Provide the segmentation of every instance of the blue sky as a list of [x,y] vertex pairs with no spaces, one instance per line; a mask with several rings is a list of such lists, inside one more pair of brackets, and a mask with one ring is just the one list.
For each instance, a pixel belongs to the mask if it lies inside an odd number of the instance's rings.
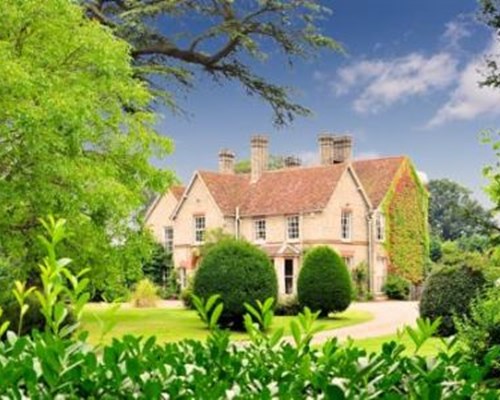
[[318,59],[299,61],[292,70],[284,66],[283,59],[273,54],[266,63],[255,66],[263,75],[274,81],[295,87],[297,101],[313,110],[314,117],[298,119],[291,127],[277,130],[273,125],[271,109],[258,99],[246,96],[237,83],[222,86],[200,78],[196,83],[196,90],[177,94],[178,102],[189,114],[177,116],[165,112],[158,130],[175,140],[176,152],[159,164],[173,169],[181,181],[187,183],[195,169],[217,169],[217,152],[223,147],[231,148],[239,158],[248,158],[250,136],[255,133],[269,134],[271,153],[283,155],[299,155],[308,163],[314,162],[317,151],[316,137],[320,132],[349,133],[355,137],[355,157],[367,157],[404,154],[411,157],[419,170],[424,172],[430,179],[447,177],[470,187],[483,203],[489,204],[481,189],[485,182],[481,175],[481,168],[493,160],[493,152],[479,141],[480,130],[500,127],[500,93],[478,88],[479,70],[485,54],[500,51],[500,45],[493,40],[492,32],[476,21],[477,5],[475,0],[340,0],[325,2],[334,12],[322,25],[324,31],[343,44],[347,54],[324,53]]

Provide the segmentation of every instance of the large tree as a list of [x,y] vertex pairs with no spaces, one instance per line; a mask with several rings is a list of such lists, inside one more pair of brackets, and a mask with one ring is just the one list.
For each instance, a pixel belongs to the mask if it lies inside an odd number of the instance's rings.
[[0,146],[0,285],[4,275],[13,273],[21,278],[28,278],[40,255],[36,238],[41,229],[38,218],[50,214],[67,219],[70,236],[63,255],[76,259],[75,266],[92,267],[92,281],[97,291],[115,295],[126,281],[135,281],[140,273],[140,260],[147,250],[148,236],[141,231],[140,209],[150,193],[164,190],[173,179],[172,173],[154,168],[149,161],[152,156],[165,156],[171,149],[171,141],[157,134],[152,127],[154,121],[153,114],[145,110],[152,99],[147,87],[135,77],[130,61],[130,47],[125,41],[117,39],[108,28],[86,18],[82,8],[67,0],[9,0],[0,7]]
[[431,180],[428,185],[428,189],[430,193],[429,216],[429,221],[432,233],[437,236],[442,240],[455,240],[463,236],[471,236],[475,234],[489,234],[494,226],[494,222],[491,213],[483,208],[476,200],[471,197],[471,191],[457,183],[448,179],[440,179],[436,180]]
[[[480,6],[480,17],[482,21],[492,28],[496,37],[496,40],[500,40],[500,0],[479,0]],[[500,86],[500,66],[498,62],[500,54],[489,54],[486,63],[487,69],[485,75],[485,80],[480,84],[487,86],[499,88]]]
[[116,35],[126,40],[131,44],[136,73],[152,86],[170,105],[174,104],[168,88],[174,81],[187,88],[193,84],[193,78],[200,72],[221,82],[229,80],[239,82],[248,94],[260,97],[273,108],[276,125],[282,125],[292,121],[295,116],[310,114],[309,110],[291,100],[289,88],[271,82],[257,72],[255,61],[262,61],[278,50],[287,57],[290,64],[297,58],[309,58],[322,49],[340,50],[340,46],[331,38],[321,33],[318,22],[330,12],[317,0],[149,0],[82,0],[90,17],[111,28]]

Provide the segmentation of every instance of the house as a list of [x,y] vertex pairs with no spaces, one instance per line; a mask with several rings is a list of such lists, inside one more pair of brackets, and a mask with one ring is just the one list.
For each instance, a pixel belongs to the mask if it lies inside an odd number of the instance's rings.
[[194,272],[199,261],[199,247],[203,244],[207,230],[220,228],[227,233],[254,243],[263,249],[273,261],[277,273],[280,295],[293,294],[296,290],[297,278],[304,252],[313,246],[326,245],[333,247],[342,257],[351,270],[362,262],[367,264],[369,290],[375,295],[380,294],[388,273],[400,274],[416,284],[421,281],[428,250],[427,229],[427,192],[420,181],[409,158],[404,156],[388,157],[366,160],[352,160],[352,137],[323,134],[318,139],[320,165],[302,167],[299,159],[287,156],[282,169],[268,170],[268,138],[260,134],[251,138],[251,172],[246,174],[235,174],[235,154],[225,149],[219,152],[219,171],[196,171],[187,187],[174,187],[157,199],[147,212],[146,221],[157,239],[173,252],[174,263],[180,274],[182,284],[186,285],[186,277]]

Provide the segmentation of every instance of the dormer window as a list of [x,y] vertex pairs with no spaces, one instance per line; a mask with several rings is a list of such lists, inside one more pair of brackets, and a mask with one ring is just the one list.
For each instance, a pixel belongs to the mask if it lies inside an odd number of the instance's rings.
[[195,243],[203,243],[205,238],[205,217],[204,215],[194,216],[194,235]]
[[265,241],[266,239],[266,220],[264,219],[258,219],[254,221],[254,225],[255,239],[257,241]]
[[384,241],[385,239],[385,218],[383,214],[379,212],[376,215],[375,223],[376,239],[379,241]]
[[299,239],[299,232],[300,234],[299,225],[299,218],[298,214],[293,216],[289,216],[287,219],[287,236],[289,240],[294,240]]

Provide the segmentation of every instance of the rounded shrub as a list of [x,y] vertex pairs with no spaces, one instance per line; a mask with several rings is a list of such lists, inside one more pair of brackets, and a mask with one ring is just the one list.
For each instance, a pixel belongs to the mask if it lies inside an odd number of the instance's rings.
[[459,266],[443,266],[436,268],[427,279],[425,283],[420,304],[420,316],[434,320],[441,317],[442,319],[439,329],[440,336],[449,336],[455,333],[454,316],[465,316],[469,314],[470,304],[473,298],[477,296],[485,284],[486,280],[481,270],[473,269],[465,265]]
[[410,282],[407,280],[397,275],[392,274],[388,276],[386,282],[383,287],[383,290],[389,299],[400,300],[406,300],[409,298],[410,290]]
[[340,312],[345,310],[350,305],[352,297],[352,285],[350,275],[344,262],[334,250],[327,246],[320,246],[314,248],[307,252],[300,272],[297,284],[299,302],[301,307],[308,307],[313,311],[320,311],[320,315],[326,316],[331,312]]
[[210,250],[204,255],[199,268],[195,275],[193,293],[199,297],[206,300],[212,295],[219,294],[224,305],[223,311],[219,320],[220,326],[236,329],[241,329],[243,325],[243,316],[246,312],[244,303],[255,305],[257,300],[263,302],[270,297],[276,300],[277,296],[277,280],[275,271],[267,255],[261,250],[247,242],[233,239],[224,239],[211,246]]

